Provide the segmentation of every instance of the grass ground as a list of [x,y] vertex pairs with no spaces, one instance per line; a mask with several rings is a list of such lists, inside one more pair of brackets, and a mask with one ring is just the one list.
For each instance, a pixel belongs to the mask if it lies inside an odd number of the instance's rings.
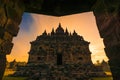
[[11,77],[5,76],[4,75],[3,80],[25,80],[27,78],[23,77]]

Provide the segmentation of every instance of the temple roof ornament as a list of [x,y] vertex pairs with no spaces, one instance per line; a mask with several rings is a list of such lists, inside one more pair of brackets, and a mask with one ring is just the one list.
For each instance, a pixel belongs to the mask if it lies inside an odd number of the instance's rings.
[[51,35],[54,35],[55,34],[54,29],[53,27],[52,30]]
[[60,22],[59,25],[57,29],[56,30],[56,34],[64,34],[64,29],[62,27]]
[[68,29],[66,28],[65,34],[68,35],[69,35]]
[[[67,28],[66,29],[66,30],[63,29],[60,23],[59,24],[56,30],[55,31],[53,27],[52,29],[53,30],[49,33],[46,32],[46,30],[41,34],[43,35],[38,36],[36,40],[40,41],[39,40],[45,41],[43,40],[52,40],[57,41],[55,40],[59,41],[62,41],[64,39],[66,41],[79,41],[77,42],[82,41],[83,41],[87,44],[90,42],[85,41],[83,37],[77,34],[75,30],[74,29],[73,33],[69,32]],[[32,43],[33,43],[33,42],[32,41]],[[34,42],[34,44],[35,44],[35,43]]]
[[46,29],[42,34],[43,35],[47,35]]
[[74,29],[73,35],[77,35],[76,31]]

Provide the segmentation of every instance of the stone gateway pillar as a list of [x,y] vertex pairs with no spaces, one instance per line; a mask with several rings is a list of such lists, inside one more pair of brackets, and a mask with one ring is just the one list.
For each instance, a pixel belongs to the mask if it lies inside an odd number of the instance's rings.
[[6,56],[8,53],[9,55],[13,46],[12,40],[14,36],[16,36],[19,30],[19,29],[18,25],[20,24],[22,17],[22,15],[24,11],[24,5],[20,3],[22,3],[22,1],[20,0],[0,0],[0,80],[2,80],[2,79],[6,65]]
[[109,63],[111,71],[113,76],[113,80],[120,80],[120,10],[119,12],[120,8],[118,3],[120,3],[116,1],[118,0],[116,0],[114,3],[108,0],[102,0],[98,2],[97,3],[94,9],[94,13],[96,20],[96,21],[98,28],[101,38],[103,38],[103,41],[105,46],[105,50],[106,54],[109,59]]

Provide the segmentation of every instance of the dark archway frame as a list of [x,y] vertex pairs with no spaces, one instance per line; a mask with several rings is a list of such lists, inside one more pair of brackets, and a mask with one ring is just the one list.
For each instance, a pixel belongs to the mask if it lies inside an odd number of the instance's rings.
[[35,0],[37,1],[31,0],[0,0],[0,80],[2,80],[2,79],[6,64],[6,55],[10,53],[13,46],[13,45],[12,41],[13,37],[17,36],[18,30],[19,32],[19,27],[18,27],[22,19],[22,16],[24,12],[28,12],[33,13],[43,14],[55,16],[61,16],[84,12],[93,11],[93,12],[95,16],[97,25],[101,38],[103,38],[103,41],[105,46],[105,50],[106,54],[109,59],[109,63],[113,76],[113,80],[120,80],[119,76],[120,76],[120,35],[120,4],[119,0],[91,0],[93,1],[89,0]]

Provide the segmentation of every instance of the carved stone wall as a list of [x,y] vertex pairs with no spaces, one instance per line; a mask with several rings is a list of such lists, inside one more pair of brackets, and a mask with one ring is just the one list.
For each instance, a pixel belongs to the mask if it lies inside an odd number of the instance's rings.
[[6,56],[8,53],[9,55],[13,46],[12,40],[14,36],[16,36],[19,30],[19,25],[21,21],[23,12],[24,12],[24,6],[21,5],[24,5],[20,3],[22,3],[22,1],[16,0],[0,0],[0,80],[2,80],[2,77],[5,69],[6,63]]

